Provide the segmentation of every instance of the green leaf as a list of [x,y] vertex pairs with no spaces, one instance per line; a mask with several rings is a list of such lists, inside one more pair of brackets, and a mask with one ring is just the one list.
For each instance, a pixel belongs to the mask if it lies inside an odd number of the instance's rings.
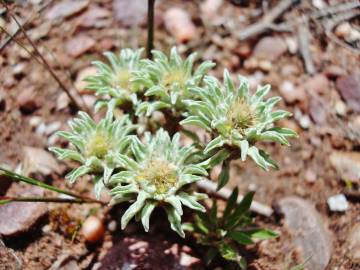
[[212,247],[210,247],[206,253],[204,258],[205,262],[206,265],[209,266],[219,252],[218,251],[216,248]]
[[228,150],[224,149],[223,149],[219,151],[214,155],[208,159],[204,161],[199,164],[197,164],[207,169],[208,169],[212,168],[226,159],[230,156],[230,152]]
[[208,217],[205,213],[199,213],[201,214],[196,214],[194,218],[196,227],[202,234],[207,235],[212,226],[211,223],[211,222]]
[[241,160],[244,161],[245,161],[248,153],[249,146],[249,142],[246,140],[242,140],[241,142],[240,140],[241,156]]
[[82,196],[76,194],[69,191],[63,190],[54,186],[46,184],[38,180],[28,177],[24,176],[0,167],[0,171],[3,171],[0,175],[4,175],[10,178],[11,180],[16,181],[20,181],[25,183],[43,188],[49,190],[62,194],[65,194],[73,197],[82,199]]
[[240,244],[245,245],[249,245],[254,243],[250,237],[247,234],[240,231],[232,231],[230,232],[226,235]]
[[142,191],[138,194],[138,196],[136,200],[127,210],[123,215],[121,219],[121,229],[124,230],[127,225],[132,218],[139,212],[144,205],[146,200],[148,197],[147,193],[146,193]]
[[255,229],[253,230],[247,230],[242,232],[247,235],[252,239],[255,240],[264,240],[276,238],[280,235],[279,234],[273,231],[265,229]]
[[13,200],[9,200],[5,199],[6,200],[0,200],[0,205],[4,205],[8,203],[11,203],[12,201]]
[[253,159],[255,163],[261,167],[263,169],[267,171],[268,169],[268,165],[269,165],[266,161],[263,156],[260,155],[259,150],[259,149],[254,146],[251,146],[248,151],[248,155]]
[[225,141],[222,137],[223,136],[218,136],[218,137],[214,139],[210,142],[209,143],[204,150],[204,154],[207,154],[213,150],[220,147],[224,145]]
[[147,202],[143,208],[141,212],[141,221],[143,225],[145,231],[148,232],[149,229],[149,225],[150,217],[152,213],[155,208],[156,204],[155,202]]
[[243,216],[248,212],[252,202],[254,194],[254,192],[250,192],[246,194],[243,199],[240,203],[236,208],[234,212],[231,214],[225,227],[229,229],[231,229],[235,227]]
[[212,207],[210,211],[210,219],[212,223],[216,225],[217,223],[217,214],[218,210],[217,203],[216,199],[213,199],[212,203]]
[[218,191],[222,188],[228,183],[230,174],[230,162],[229,160],[225,160],[223,163],[221,172],[219,176],[217,190]]
[[236,206],[238,194],[238,189],[236,186],[232,192],[232,193],[227,202],[227,204],[223,214],[223,220],[227,220],[227,219],[231,212],[234,208]]
[[268,166],[273,168],[274,169],[279,169],[279,167],[277,163],[275,163],[277,162],[271,159],[269,154],[268,154],[264,151],[263,150],[259,150],[259,154],[261,155],[268,165]]
[[237,250],[228,244],[224,243],[226,242],[221,242],[218,248],[219,252],[223,258],[229,261],[233,261],[237,263],[241,268],[242,269],[246,269],[246,262],[244,258],[237,252]]
[[170,207],[166,207],[165,209],[167,213],[169,222],[170,222],[171,228],[173,230],[176,232],[183,238],[185,237],[185,234],[182,228],[181,223],[181,217],[175,209],[176,208]]
[[182,204],[190,208],[199,211],[204,212],[206,211],[205,207],[201,205],[201,204],[197,202],[195,197],[190,195],[189,194],[184,192],[180,192],[178,196],[180,199]]
[[269,131],[274,131],[283,135],[283,136],[290,137],[296,137],[294,138],[298,137],[298,135],[294,130],[287,128],[274,127],[274,128],[269,129]]

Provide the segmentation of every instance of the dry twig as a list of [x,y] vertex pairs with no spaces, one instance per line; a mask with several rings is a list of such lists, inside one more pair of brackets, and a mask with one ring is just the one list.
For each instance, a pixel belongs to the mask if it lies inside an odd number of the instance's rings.
[[306,72],[310,74],[314,74],[316,70],[315,69],[309,47],[310,32],[309,31],[307,19],[303,19],[306,21],[303,24],[298,26],[298,37],[299,51],[304,61],[305,67]]
[[261,34],[272,27],[274,21],[285,11],[293,5],[300,1],[296,0],[282,0],[278,5],[273,8],[265,15],[263,17],[261,20],[253,24],[242,30],[237,33],[236,37],[241,40],[244,40],[253,36]]
[[[35,58],[39,63],[39,59],[41,60],[41,64],[48,70],[50,74],[55,80],[59,85],[60,87],[66,94],[69,98],[72,104],[79,110],[83,110],[90,114],[91,114],[87,107],[85,105],[83,101],[81,106],[76,99],[73,96],[70,91],[61,80],[45,58],[40,52],[35,44],[29,36],[23,26],[9,8],[4,0],[2,0],[2,3],[6,9],[11,18],[14,20],[18,27],[32,47],[37,57]],[[31,56],[34,56],[34,53],[30,53]],[[14,39],[13,35],[11,39]],[[23,48],[26,46],[22,46]]]

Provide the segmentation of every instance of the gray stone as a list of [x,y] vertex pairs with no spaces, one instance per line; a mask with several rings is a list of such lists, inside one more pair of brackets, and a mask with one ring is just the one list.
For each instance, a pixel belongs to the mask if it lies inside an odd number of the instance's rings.
[[0,237],[0,269],[13,270],[18,270],[22,269],[22,263],[21,259],[17,257],[13,250],[10,249],[6,247]]
[[352,110],[356,112],[360,112],[360,73],[355,73],[348,75],[339,77],[336,81],[336,86],[341,95],[347,104]]
[[253,52],[253,56],[258,59],[267,59],[271,61],[273,61],[277,60],[280,56],[286,52],[287,52],[287,45],[283,39],[278,37],[264,37],[257,43],[255,47]]
[[64,1],[59,3],[54,6],[48,11],[46,15],[46,19],[50,20],[50,21],[59,19],[63,19],[69,17],[78,13],[83,10],[88,6],[89,2],[88,0],[78,0],[76,1]]
[[25,146],[23,150],[23,174],[27,176],[34,174],[40,174],[46,176],[52,173],[61,173],[60,167],[56,159],[48,152],[40,148],[37,148]]
[[317,270],[324,270],[330,261],[332,252],[332,242],[329,233],[324,225],[321,217],[313,205],[309,202],[297,197],[287,197],[280,200],[278,204],[282,213],[285,215],[285,224],[289,227],[290,231],[293,235],[293,241],[296,246],[301,248],[303,259],[310,258],[307,264],[308,269]]
[[355,225],[354,226],[349,233],[346,245],[349,251],[348,253],[347,253],[350,259],[355,263],[359,264],[360,262],[360,223],[359,223]]
[[130,1],[124,0],[114,0],[113,3],[114,16],[116,20],[122,24],[122,25],[127,27],[143,25],[146,21],[147,7],[147,1],[145,0],[134,0]]
[[356,152],[355,152],[334,151],[330,156],[330,161],[331,165],[335,168],[340,177],[344,180],[350,181],[353,182],[359,182],[360,180],[360,153]]
[[53,264],[49,269],[50,270],[80,270],[80,268],[77,262],[77,258],[69,254],[64,254],[60,256],[59,257]]
[[[14,202],[0,206],[0,234],[6,236],[14,236],[27,231],[43,216],[47,213],[47,206],[45,203],[31,202]],[[32,186],[27,186],[22,190],[17,187],[17,194],[12,196],[28,196],[41,197],[44,195],[44,191],[38,187]],[[10,197],[12,195],[6,194]]]

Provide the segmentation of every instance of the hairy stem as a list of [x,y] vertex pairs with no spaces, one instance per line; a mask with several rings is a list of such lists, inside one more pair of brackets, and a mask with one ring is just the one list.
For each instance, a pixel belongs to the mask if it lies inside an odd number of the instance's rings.
[[153,50],[154,46],[153,41],[154,43],[154,10],[155,0],[148,0],[148,6],[147,25],[147,33],[148,31],[147,40],[147,46],[146,51],[147,57],[148,59],[152,59],[152,55],[151,51]]

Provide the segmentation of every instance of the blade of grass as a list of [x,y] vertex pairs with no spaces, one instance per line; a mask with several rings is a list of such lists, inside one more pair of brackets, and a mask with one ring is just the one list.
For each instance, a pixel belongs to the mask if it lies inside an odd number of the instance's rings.
[[28,177],[24,176],[0,167],[0,171],[4,172],[2,174],[9,177],[11,180],[20,181],[31,185],[38,186],[45,189],[52,191],[70,196],[79,199],[87,201],[91,201],[97,203],[105,204],[104,202],[97,200],[84,196],[82,196],[72,192],[64,190],[54,186],[46,184],[38,180]]
[[67,198],[46,197],[13,197],[3,196],[5,197],[0,196],[0,205],[9,203],[14,202],[44,202],[63,203],[76,203],[80,204],[85,203],[97,203],[92,200],[75,199]]

